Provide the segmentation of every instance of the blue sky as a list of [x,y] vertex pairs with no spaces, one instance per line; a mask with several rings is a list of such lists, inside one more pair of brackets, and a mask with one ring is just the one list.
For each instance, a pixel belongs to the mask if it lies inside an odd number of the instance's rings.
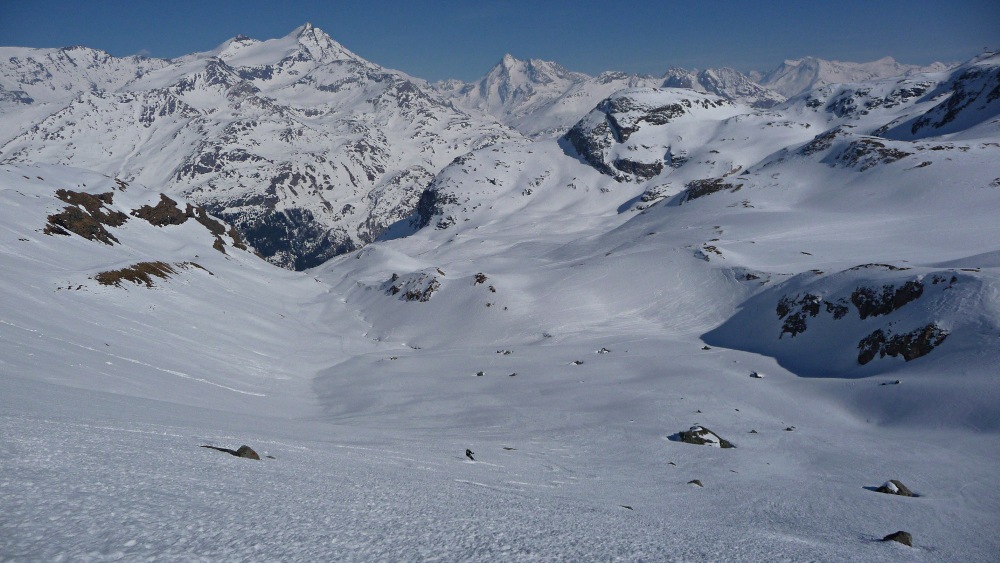
[[477,79],[508,52],[520,58],[551,59],[573,70],[595,74],[608,69],[661,75],[670,66],[697,68],[729,66],[742,70],[770,70],[783,60],[809,55],[845,61],[869,61],[889,55],[904,63],[925,64],[936,60],[960,62],[988,48],[1000,49],[1000,0],[797,1],[593,1],[583,0],[490,1],[413,0],[329,1],[189,0],[0,0],[0,44],[36,47],[91,46],[121,56],[139,53],[167,58],[212,48],[239,33],[260,39],[281,37],[308,20],[351,50],[376,63],[431,80],[446,78]]

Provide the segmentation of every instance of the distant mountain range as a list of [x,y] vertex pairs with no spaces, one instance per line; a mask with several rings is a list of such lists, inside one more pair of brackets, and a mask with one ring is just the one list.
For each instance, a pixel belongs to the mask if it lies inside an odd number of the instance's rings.
[[761,77],[759,83],[732,68],[689,70],[673,68],[660,77],[608,72],[592,77],[540,59],[520,60],[508,55],[476,83],[449,81],[431,84],[362,59],[308,23],[283,38],[264,41],[238,36],[209,51],[167,60],[138,57],[117,58],[83,46],[60,49],[0,48],[0,159],[5,162],[61,163],[102,172],[194,200],[233,224],[264,258],[287,268],[304,269],[369,243],[416,208],[422,191],[445,165],[467,152],[515,137],[555,138],[569,131],[598,103],[625,87],[679,88],[709,94],[751,109],[774,108],[788,97],[834,82],[854,82],[944,68],[940,63],[924,70],[888,59],[862,64],[805,59],[787,62]]

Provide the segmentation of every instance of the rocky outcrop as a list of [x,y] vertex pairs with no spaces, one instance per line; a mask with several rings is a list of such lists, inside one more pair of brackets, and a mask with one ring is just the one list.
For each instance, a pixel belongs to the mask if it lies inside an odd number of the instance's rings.
[[865,365],[877,357],[881,358],[886,356],[895,357],[902,356],[906,362],[926,355],[945,341],[949,333],[935,324],[931,323],[925,326],[903,334],[891,334],[888,329],[877,329],[861,340],[858,344],[858,364]]
[[56,234],[69,236],[71,232],[88,240],[95,240],[111,245],[120,241],[104,227],[119,227],[129,219],[124,213],[106,207],[113,203],[114,192],[95,194],[59,189],[56,193],[57,198],[69,204],[60,212],[48,216],[44,233],[50,235]]
[[672,436],[671,440],[697,445],[705,445],[722,448],[734,448],[735,446],[730,442],[722,438],[704,426],[699,426],[695,425],[686,431],[682,431]]
[[715,193],[722,191],[727,191],[734,193],[742,188],[744,184],[726,182],[723,178],[710,178],[708,179],[695,180],[686,184],[685,190],[680,200],[682,203],[696,199]]
[[[662,141],[649,142],[653,134],[643,134],[643,142],[636,141],[640,132],[667,130],[674,121],[708,116],[709,120],[727,118],[739,112],[738,108],[729,101],[713,95],[678,89],[635,88],[620,91],[602,101],[563,136],[562,141],[566,149],[600,172],[620,182],[645,181],[660,174],[665,166],[678,167],[683,164],[684,156]],[[666,140],[670,135],[662,135]]]
[[900,496],[911,497],[917,496],[899,480],[892,479],[886,482],[874,491],[885,494],[891,494]]

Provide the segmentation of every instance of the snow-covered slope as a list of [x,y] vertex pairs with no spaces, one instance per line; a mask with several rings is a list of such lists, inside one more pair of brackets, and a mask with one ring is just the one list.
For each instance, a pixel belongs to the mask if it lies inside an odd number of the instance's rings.
[[457,155],[515,134],[491,119],[457,111],[421,81],[363,60],[309,24],[280,39],[260,42],[243,37],[231,40],[212,51],[186,56],[147,72],[107,70],[119,81],[104,81],[30,127],[0,148],[2,161],[61,163],[112,174],[193,199],[234,223],[259,252],[275,263],[300,270],[372,241],[386,226],[411,212],[421,191],[434,174]]
[[853,83],[882,78],[888,78],[923,72],[939,72],[947,69],[947,64],[935,63],[925,66],[903,64],[896,61],[890,56],[871,62],[863,63],[832,61],[811,57],[786,60],[776,68],[762,75],[758,83],[786,97],[792,97],[829,84],[844,83]]
[[[987,55],[950,71],[821,87],[765,110],[689,89],[642,87],[599,99],[563,138],[529,140],[500,127],[487,143],[439,148],[438,102],[417,80],[380,70],[304,28],[291,37],[264,43],[242,38],[144,74],[129,91],[81,94],[49,133],[29,131],[5,148],[0,182],[0,559],[551,560],[738,560],[989,561],[997,552],[999,432],[1000,301],[1000,177],[992,60]],[[310,171],[353,126],[370,165],[378,131],[407,131],[400,158],[443,160],[375,241],[304,272],[282,270],[241,249],[238,234],[196,206],[214,189],[241,197],[256,172],[281,158],[304,163],[273,191],[299,198]],[[189,199],[110,174],[30,161],[54,147],[80,161],[168,170],[171,151],[212,136],[224,150],[203,148],[181,177],[197,189]],[[733,448],[700,446],[684,438],[693,427],[708,428]],[[68,140],[83,121],[107,127],[86,146]],[[201,446],[234,449],[245,443],[264,458],[254,462]],[[887,479],[899,479],[919,497],[875,492]],[[878,540],[898,529],[913,533],[913,547]],[[306,115],[321,86],[333,91],[318,115]],[[247,215],[283,204],[245,201]],[[258,142],[260,131],[276,132],[285,144]],[[285,240],[277,228],[255,244]],[[211,123],[237,123],[223,138]],[[124,145],[164,147],[128,153]],[[321,239],[301,230],[304,245]]]

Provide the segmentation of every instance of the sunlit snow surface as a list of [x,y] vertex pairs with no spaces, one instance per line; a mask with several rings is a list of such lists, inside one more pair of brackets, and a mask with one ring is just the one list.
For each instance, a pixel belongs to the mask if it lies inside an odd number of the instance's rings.
[[[48,216],[66,207],[56,189],[113,194],[112,208],[126,213],[160,199],[137,181],[122,191],[111,176],[56,165],[2,164],[0,174],[0,560],[650,560],[992,561],[1000,550],[998,381],[1000,300],[997,211],[1000,187],[993,121],[942,139],[878,142],[909,155],[877,161],[857,151],[879,125],[932,112],[939,99],[871,115],[836,118],[792,105],[777,114],[711,115],[711,131],[700,131],[687,119],[651,125],[634,136],[648,147],[684,146],[690,161],[645,182],[615,182],[552,142],[500,141],[452,163],[432,181],[443,197],[423,230],[404,220],[384,240],[303,273],[280,270],[227,242],[225,255],[213,248],[214,237],[196,221],[158,228],[134,216],[113,232],[119,245],[43,233]],[[860,287],[915,281],[926,284],[922,297],[876,318],[810,316],[804,333],[784,335],[775,303],[810,292],[833,302]],[[942,345],[911,362],[889,356],[857,365],[857,339],[876,327],[903,332],[931,321],[949,332]],[[199,264],[145,285],[100,286],[96,274],[145,261]],[[736,446],[725,449],[680,443],[669,437],[701,424]],[[742,187],[686,200],[687,181],[723,175]],[[198,446],[236,447],[251,445],[265,459],[249,461]],[[888,479],[898,479],[920,496],[907,498],[873,492]],[[878,541],[898,529],[913,533],[914,547]],[[617,156],[631,151],[624,140],[611,147]],[[847,123],[820,149],[825,132]]]

